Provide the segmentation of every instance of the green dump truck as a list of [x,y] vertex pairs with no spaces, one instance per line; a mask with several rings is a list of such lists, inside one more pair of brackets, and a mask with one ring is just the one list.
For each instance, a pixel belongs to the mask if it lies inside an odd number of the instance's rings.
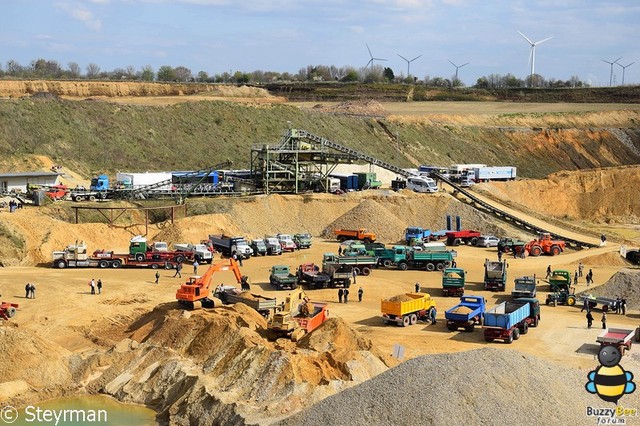
[[394,246],[388,249],[378,249],[374,251],[378,259],[378,265],[388,268],[394,266],[401,270],[414,269],[423,269],[429,271],[437,270],[442,271],[446,268],[450,267],[453,261],[454,255],[452,251],[443,250],[433,251],[417,251],[410,247],[404,246]]
[[289,266],[283,265],[274,265],[271,269],[270,279],[270,284],[278,290],[289,289],[293,289],[297,288],[298,284],[298,277],[294,274],[291,273]]
[[465,274],[465,270],[458,268],[446,268],[443,272],[442,283],[443,291],[443,295],[447,297],[450,296],[464,296]]

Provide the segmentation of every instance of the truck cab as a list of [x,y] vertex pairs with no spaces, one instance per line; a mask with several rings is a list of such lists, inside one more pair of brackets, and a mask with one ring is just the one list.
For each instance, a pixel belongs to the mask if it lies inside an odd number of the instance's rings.
[[281,255],[282,253],[282,247],[277,237],[272,235],[271,236],[267,235],[266,237],[265,235],[265,243],[267,247],[267,254],[272,255]]
[[298,233],[293,236],[293,240],[296,245],[298,249],[309,248],[311,247],[311,242],[312,236],[308,233]]
[[522,297],[513,300],[519,302],[525,302],[529,304],[530,308],[530,312],[528,318],[530,320],[529,323],[532,327],[536,327],[541,319],[540,311],[541,311],[540,307],[540,303],[537,298],[529,297]]
[[102,174],[91,179],[90,188],[91,191],[106,191],[110,189],[109,180],[108,176],[104,174]]
[[290,234],[277,234],[277,238],[280,243],[281,247],[283,251],[291,251],[293,252],[297,247]]
[[251,242],[251,247],[253,251],[253,255],[256,256],[262,255],[263,256],[267,254],[267,246],[264,240],[262,239],[253,239]]

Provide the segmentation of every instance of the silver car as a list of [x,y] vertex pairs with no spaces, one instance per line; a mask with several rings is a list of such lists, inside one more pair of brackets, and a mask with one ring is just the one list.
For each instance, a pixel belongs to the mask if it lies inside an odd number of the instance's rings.
[[476,246],[483,247],[496,247],[498,246],[499,238],[496,237],[491,235],[483,235],[479,237],[477,241]]

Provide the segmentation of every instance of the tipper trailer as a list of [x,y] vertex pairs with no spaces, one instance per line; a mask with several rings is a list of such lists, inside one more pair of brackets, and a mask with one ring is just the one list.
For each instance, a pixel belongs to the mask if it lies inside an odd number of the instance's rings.
[[484,337],[487,342],[491,342],[497,339],[503,340],[507,343],[511,343],[519,338],[521,334],[527,334],[529,326],[536,327],[540,320],[540,309],[538,299],[522,298],[511,301],[506,301],[485,312],[484,319]]

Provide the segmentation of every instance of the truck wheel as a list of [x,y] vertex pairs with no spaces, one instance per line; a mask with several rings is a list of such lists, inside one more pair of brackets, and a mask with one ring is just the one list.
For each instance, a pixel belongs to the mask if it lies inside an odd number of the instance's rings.
[[444,269],[444,265],[443,263],[439,263],[436,265],[436,269],[439,271],[443,271]]
[[74,201],[79,202],[83,200],[83,197],[78,195],[79,196],[75,196],[74,198]]
[[120,260],[114,260],[111,265],[114,269],[120,268],[120,267],[122,264]]
[[485,337],[485,341],[490,343],[494,341],[494,339],[493,338]]
[[107,261],[105,260],[100,260],[98,264],[99,268],[103,268],[103,269],[108,267],[109,265]]
[[56,267],[60,269],[64,269],[67,265],[65,261],[61,259],[56,262]]
[[407,327],[407,326],[411,325],[411,320],[409,316],[404,316],[402,319],[402,325],[403,327]]
[[364,276],[369,276],[371,272],[371,269],[368,267],[363,267],[361,274]]
[[382,263],[385,268],[389,268],[392,264],[391,260],[389,259],[385,259]]
[[542,250],[541,247],[537,246],[535,246],[530,249],[530,255],[536,257],[541,255],[542,254]]
[[520,330],[517,328],[516,327],[513,331],[512,336],[513,334],[513,340],[518,340],[520,337]]
[[461,243],[462,242],[460,238],[456,238],[453,242],[453,246],[459,246]]
[[452,262],[450,261],[445,261],[444,263],[444,267],[446,268],[450,268],[452,264]]
[[547,298],[545,301],[545,303],[548,307],[551,303],[551,302],[550,298]]
[[410,315],[410,323],[411,325],[415,325],[416,324],[418,319],[416,314],[415,313]]
[[450,331],[455,331],[457,330],[457,326],[454,324],[447,324],[447,329]]
[[152,269],[158,269],[159,267],[160,266],[156,263],[153,263],[151,266]]
[[89,201],[94,202],[96,200],[95,196],[92,195],[88,197]]
[[185,261],[185,257],[183,255],[180,255],[176,256],[176,262],[181,263],[183,263]]
[[509,333],[509,334],[506,340],[504,341],[508,344],[511,344],[513,342],[514,338],[512,333]]
[[475,328],[474,324],[470,324],[472,325],[465,326],[465,331],[468,332],[473,332],[474,330],[474,326]]
[[472,237],[470,241],[470,245],[475,246],[477,245],[477,241],[478,241],[477,237]]
[[559,246],[555,245],[552,245],[550,251],[551,255],[554,256],[559,255],[561,251]]
[[338,236],[337,239],[339,242],[342,242],[346,240],[346,237],[344,236]]
[[405,262],[400,262],[398,265],[398,269],[404,271],[406,271],[408,268],[408,264]]
[[534,327],[537,327],[539,322],[539,320],[538,316],[536,316],[533,321],[532,325],[530,326]]
[[352,273],[355,273],[355,275],[361,275],[361,271],[358,267],[354,267],[352,270]]
[[145,255],[142,253],[137,253],[135,256],[136,261],[143,262],[141,261],[145,260]]
[[426,270],[429,271],[434,271],[435,269],[435,265],[432,263],[430,262],[426,264]]
[[520,334],[522,334],[523,335],[528,333],[528,327],[529,329],[528,323],[525,322],[523,325],[521,331],[520,329]]
[[569,306],[574,306],[576,303],[576,298],[573,296],[568,296],[567,299],[566,304]]
[[370,240],[372,239],[366,238],[362,241],[366,244],[371,244],[372,241]]

